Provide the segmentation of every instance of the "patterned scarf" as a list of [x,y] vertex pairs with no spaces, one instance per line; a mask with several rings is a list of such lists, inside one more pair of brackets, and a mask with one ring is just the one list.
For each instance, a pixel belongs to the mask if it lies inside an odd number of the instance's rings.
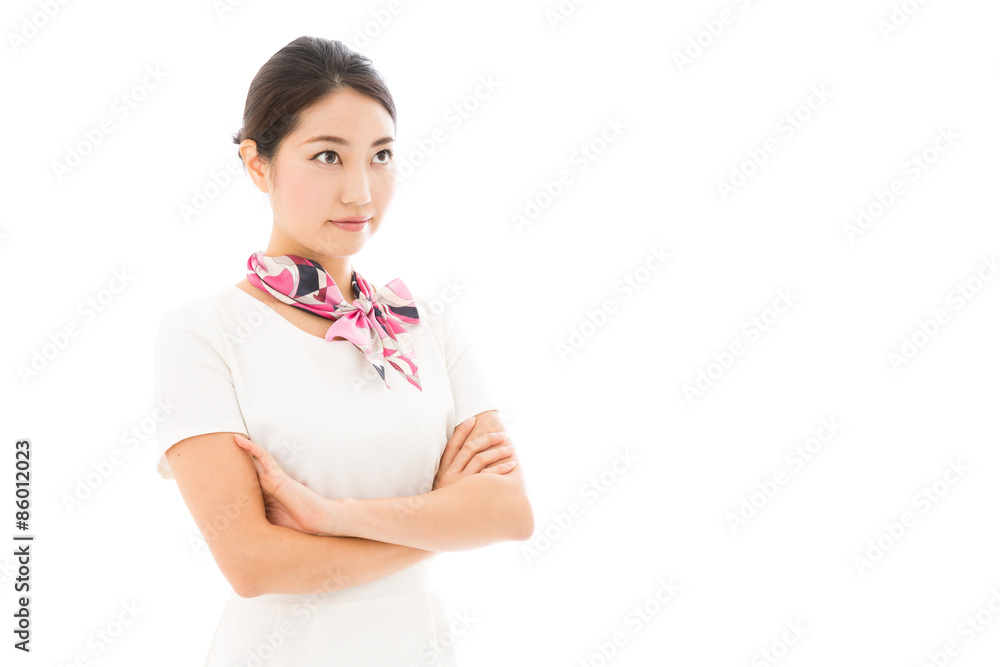
[[411,293],[398,277],[376,291],[357,271],[352,271],[352,287],[361,296],[348,305],[332,278],[318,262],[293,255],[267,256],[262,252],[254,252],[247,261],[247,278],[250,284],[265,291],[285,303],[333,320],[325,335],[327,342],[338,336],[352,342],[375,367],[388,388],[383,361],[387,361],[421,391],[411,336],[403,327],[402,323],[419,323],[419,316]]

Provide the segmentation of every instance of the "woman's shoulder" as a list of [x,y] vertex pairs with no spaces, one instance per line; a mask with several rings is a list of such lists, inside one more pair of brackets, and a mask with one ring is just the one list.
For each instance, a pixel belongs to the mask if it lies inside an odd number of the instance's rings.
[[168,307],[162,312],[160,323],[161,328],[169,324],[182,324],[187,328],[191,328],[207,330],[217,330],[220,322],[228,320],[234,310],[240,303],[237,293],[238,289],[234,284],[206,295],[196,297]]

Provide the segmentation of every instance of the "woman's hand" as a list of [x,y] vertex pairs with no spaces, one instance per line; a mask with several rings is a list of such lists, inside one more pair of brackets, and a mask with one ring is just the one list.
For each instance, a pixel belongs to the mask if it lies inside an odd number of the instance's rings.
[[301,532],[318,535],[325,523],[328,501],[289,476],[280,467],[275,459],[267,450],[238,434],[234,434],[237,445],[251,454],[263,495],[266,517],[271,524],[287,527]]
[[433,482],[432,490],[438,489],[458,481],[464,477],[482,472],[498,474],[504,474],[513,469],[516,461],[508,461],[494,465],[493,464],[512,455],[513,447],[494,447],[506,439],[506,433],[487,433],[471,440],[465,440],[475,426],[475,416],[457,426],[446,446],[441,459],[438,471]]

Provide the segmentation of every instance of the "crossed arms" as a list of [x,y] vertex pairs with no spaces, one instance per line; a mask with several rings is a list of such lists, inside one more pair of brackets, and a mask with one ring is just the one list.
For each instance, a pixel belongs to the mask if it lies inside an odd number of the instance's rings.
[[[180,492],[223,575],[239,596],[246,598],[272,593],[299,594],[337,590],[379,579],[441,552],[466,550],[498,542],[527,540],[534,531],[534,520],[519,462],[506,474],[473,474],[419,496],[349,501],[351,520],[338,522],[338,536],[314,535],[270,523],[266,516],[263,496],[252,456],[234,443],[233,432],[197,435],[176,443],[165,452]],[[488,433],[506,431],[497,410],[480,413],[467,441]],[[513,445],[509,438],[502,444]]]

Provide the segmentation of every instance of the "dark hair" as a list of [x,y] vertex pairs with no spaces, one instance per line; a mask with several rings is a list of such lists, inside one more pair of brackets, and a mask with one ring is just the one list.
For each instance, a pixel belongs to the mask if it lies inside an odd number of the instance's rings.
[[266,163],[271,162],[278,151],[283,140],[297,128],[303,111],[329,94],[343,88],[350,88],[381,103],[392,117],[394,130],[396,125],[396,108],[385,81],[367,57],[351,49],[340,41],[302,35],[278,51],[261,67],[250,84],[243,116],[243,127],[233,137],[233,142],[238,145],[247,139],[255,140],[260,159]]

